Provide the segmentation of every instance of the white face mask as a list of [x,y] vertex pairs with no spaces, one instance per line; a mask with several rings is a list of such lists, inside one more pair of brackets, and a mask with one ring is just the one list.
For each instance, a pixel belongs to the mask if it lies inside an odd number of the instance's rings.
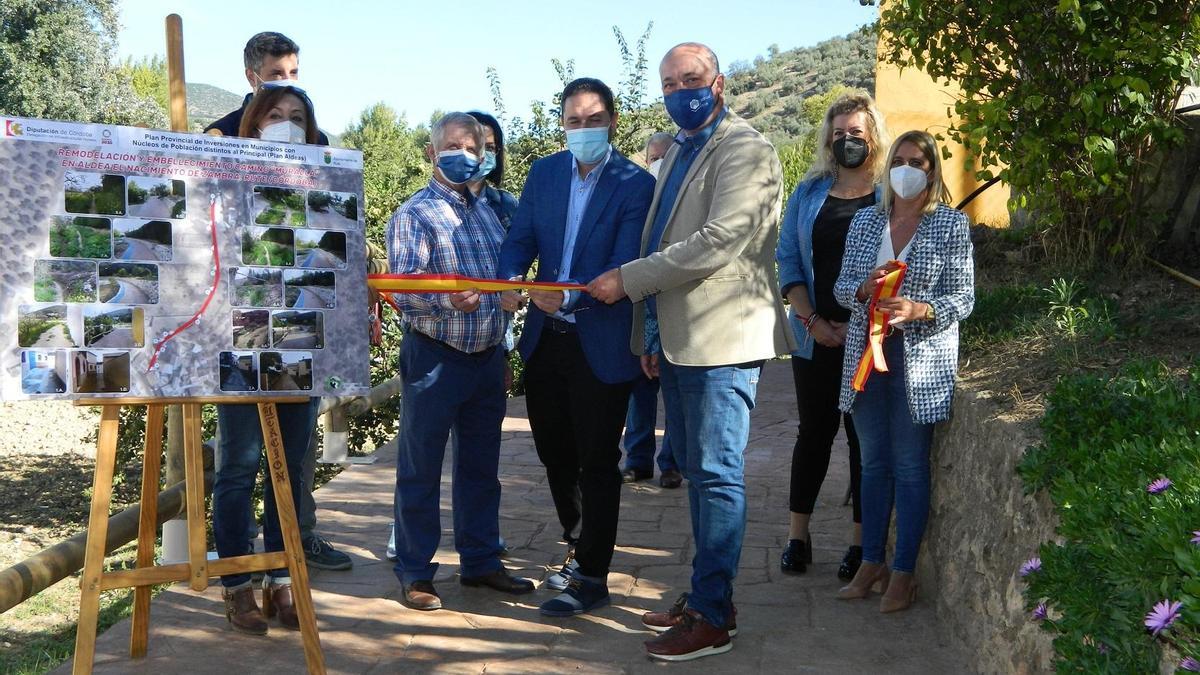
[[663,159],[659,158],[650,163],[647,169],[650,174],[656,178],[658,177],[659,172]]
[[260,129],[260,139],[269,141],[273,141],[302,144],[306,142],[306,130],[302,127],[294,122],[288,120],[273,123],[265,126]]
[[889,176],[892,190],[898,196],[903,199],[913,199],[926,189],[928,180],[925,172],[907,164],[891,168]]

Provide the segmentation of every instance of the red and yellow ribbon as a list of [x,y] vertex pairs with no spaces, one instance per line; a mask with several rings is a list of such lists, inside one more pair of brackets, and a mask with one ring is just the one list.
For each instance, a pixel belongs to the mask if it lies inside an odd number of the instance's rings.
[[487,293],[524,289],[541,290],[586,290],[586,285],[573,283],[512,281],[476,278],[459,275],[415,274],[369,274],[367,286],[381,293],[453,293],[473,289]]
[[896,297],[903,282],[907,266],[903,261],[891,261],[897,268],[885,275],[874,291],[868,309],[869,320],[868,325],[868,341],[852,379],[852,385],[855,391],[863,391],[871,371],[889,372],[883,352],[883,341],[888,332],[889,315],[878,309],[877,304],[880,299]]

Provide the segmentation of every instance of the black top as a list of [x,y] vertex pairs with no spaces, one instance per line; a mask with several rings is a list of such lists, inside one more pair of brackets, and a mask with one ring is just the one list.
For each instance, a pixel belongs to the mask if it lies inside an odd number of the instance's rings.
[[833,293],[835,284],[840,273],[850,221],[858,210],[875,205],[875,196],[873,192],[862,197],[846,199],[828,195],[814,222],[812,232],[813,264],[815,311],[824,318],[841,322],[849,321],[850,312],[838,303]]
[[[203,131],[207,133],[214,130],[220,132],[220,135],[232,137],[237,137],[244,111],[252,99],[253,94],[247,94],[243,102],[243,106],[231,112],[207,126]],[[329,140],[325,133],[318,129],[318,145],[329,146]]]

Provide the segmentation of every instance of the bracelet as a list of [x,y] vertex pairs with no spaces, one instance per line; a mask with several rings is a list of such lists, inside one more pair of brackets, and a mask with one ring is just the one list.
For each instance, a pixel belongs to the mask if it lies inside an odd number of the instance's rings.
[[806,330],[811,331],[811,326],[817,319],[821,318],[817,312],[813,311],[808,317],[801,317],[801,321],[804,326]]

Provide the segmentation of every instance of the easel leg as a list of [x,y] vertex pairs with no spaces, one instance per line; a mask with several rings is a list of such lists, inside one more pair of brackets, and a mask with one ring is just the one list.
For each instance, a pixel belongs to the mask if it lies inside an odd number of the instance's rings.
[[99,598],[105,550],[118,431],[120,405],[103,405],[98,437],[98,444],[84,565],[81,582],[81,597],[73,666],[73,673],[79,675],[91,673],[94,657],[99,605]]
[[189,403],[183,405],[184,431],[184,448],[187,514],[189,549],[189,560],[191,568],[190,586],[194,591],[204,591],[208,586],[205,498],[203,460],[201,445],[202,426],[201,415],[201,404]]
[[[148,404],[145,427],[146,438],[144,455],[136,568],[153,567],[157,525],[157,502],[159,491],[164,413],[165,406],[161,404]],[[144,658],[147,648],[151,593],[151,588],[147,586],[135,587],[130,642],[130,657]]]
[[324,675],[325,669],[311,596],[307,570],[294,504],[280,428],[275,403],[258,403],[262,434],[267,452],[268,468],[273,486],[280,527],[289,564],[293,599],[298,615],[308,673]]

